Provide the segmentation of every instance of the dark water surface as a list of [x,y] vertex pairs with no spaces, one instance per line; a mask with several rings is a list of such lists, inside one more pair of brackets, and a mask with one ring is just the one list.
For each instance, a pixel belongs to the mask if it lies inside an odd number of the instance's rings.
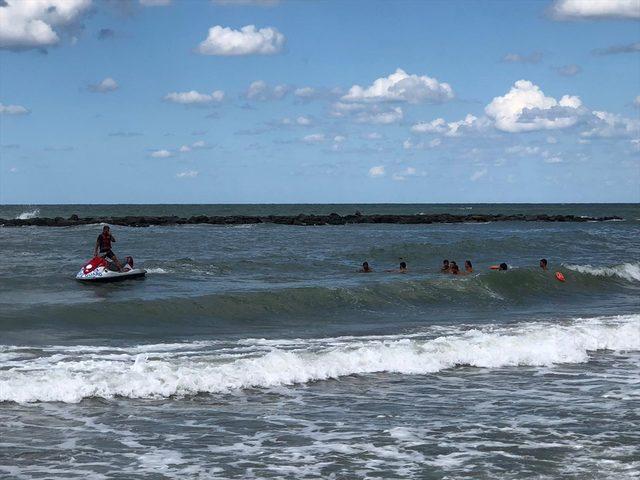
[[[116,254],[131,255],[149,272],[146,280],[107,285],[78,285],[73,276],[90,256],[101,226],[0,228],[0,477],[15,478],[577,478],[632,478],[640,476],[640,207],[636,205],[182,205],[0,206],[0,218],[113,215],[254,215],[312,213],[535,213],[625,217],[625,221],[597,223],[510,223],[414,225],[359,225],[308,227],[265,225],[221,226],[202,225],[137,228],[114,227]],[[458,277],[438,273],[443,258],[474,262],[474,274]],[[409,274],[388,273],[402,259],[409,264]],[[374,267],[372,275],[355,273],[364,259]],[[505,261],[510,271],[492,272],[487,267]],[[536,268],[541,257],[549,258],[550,272]],[[568,280],[560,284],[552,274],[561,270]]]

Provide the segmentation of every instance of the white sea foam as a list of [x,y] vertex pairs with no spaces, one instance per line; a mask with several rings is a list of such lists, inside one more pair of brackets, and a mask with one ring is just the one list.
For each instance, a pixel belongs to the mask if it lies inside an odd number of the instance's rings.
[[40,214],[40,210],[36,208],[35,210],[23,212],[16,217],[16,219],[23,220],[27,220],[35,218],[39,216]]
[[391,336],[375,339],[340,341],[329,339],[311,344],[301,341],[294,345],[271,347],[265,345],[255,350],[240,349],[232,355],[227,347],[224,352],[213,346],[198,352],[184,352],[180,355],[166,355],[167,350],[175,349],[176,343],[167,348],[157,344],[153,348],[133,347],[116,355],[97,352],[83,354],[75,350],[67,355],[60,354],[14,363],[10,370],[0,370],[0,401],[30,402],[43,401],[78,402],[87,397],[111,398],[117,396],[136,398],[149,398],[202,393],[221,393],[239,389],[272,387],[318,381],[352,375],[362,375],[384,372],[399,374],[427,374],[464,365],[486,368],[526,366],[547,366],[562,363],[580,363],[588,361],[591,352],[604,349],[622,351],[640,350],[640,314],[632,315],[575,320],[560,324],[534,322],[506,327],[492,325],[471,331],[453,327],[448,335],[435,336],[427,330],[423,336]]
[[589,265],[564,265],[569,269],[580,273],[598,276],[617,277],[632,281],[640,281],[640,263],[626,263],[610,267],[596,267]]
[[146,269],[147,273],[152,274],[165,274],[169,273],[168,271],[162,268],[158,267],[154,268],[148,268]]

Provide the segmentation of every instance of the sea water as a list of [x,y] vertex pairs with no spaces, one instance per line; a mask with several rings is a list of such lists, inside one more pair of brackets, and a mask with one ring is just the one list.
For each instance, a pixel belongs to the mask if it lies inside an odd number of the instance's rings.
[[[620,215],[625,221],[576,223],[511,222],[479,224],[300,226],[257,225],[235,226],[194,225],[139,228],[113,227],[116,255],[132,255],[137,265],[149,270],[146,280],[89,286],[74,281],[75,274],[91,255],[101,225],[74,227],[0,227],[0,476],[4,478],[554,478],[632,478],[640,476],[640,214],[639,205],[130,205],[70,206],[0,206],[0,218],[115,215],[255,215],[313,213],[492,213]],[[438,272],[443,259],[474,262],[474,273],[457,277]],[[402,260],[408,263],[408,274],[387,273]],[[507,272],[490,271],[489,266],[505,261],[510,267]],[[371,263],[373,274],[356,273],[363,260]],[[549,272],[537,267],[542,257],[549,259]],[[555,270],[565,273],[564,284],[553,278]]]

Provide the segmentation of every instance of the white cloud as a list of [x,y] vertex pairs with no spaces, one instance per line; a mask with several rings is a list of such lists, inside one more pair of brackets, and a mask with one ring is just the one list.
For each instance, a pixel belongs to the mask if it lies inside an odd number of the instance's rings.
[[368,174],[370,177],[375,178],[384,176],[386,174],[385,167],[381,165],[377,166],[374,166],[369,169]]
[[543,160],[545,163],[552,164],[562,163],[563,161],[561,157],[557,156],[551,156],[549,157],[548,157]]
[[9,169],[9,173],[17,173],[19,171],[17,167],[12,167]]
[[395,181],[402,181],[406,180],[407,177],[416,176],[417,174],[417,170],[413,167],[407,167],[407,168],[399,172],[397,172],[392,175],[392,179]]
[[300,87],[302,88],[298,88],[294,91],[294,95],[299,98],[304,99],[310,99],[314,98],[317,94],[317,90],[315,88],[311,87]]
[[640,2],[637,0],[556,0],[551,7],[550,13],[553,18],[559,20],[590,19],[617,18],[640,19]]
[[182,145],[178,150],[182,153],[187,153],[195,149],[203,148],[207,147],[205,141],[201,140],[195,142],[190,145]]
[[443,118],[438,118],[429,122],[421,122],[412,126],[411,130],[416,133],[443,133],[448,131],[447,124]]
[[582,68],[578,65],[574,64],[568,64],[570,65],[566,65],[556,68],[556,71],[561,75],[567,77],[571,77],[576,75],[582,72]]
[[262,80],[257,80],[251,83],[244,95],[247,99],[264,101],[271,100],[278,100],[284,98],[291,90],[290,86],[282,84],[272,87]]
[[332,104],[329,113],[330,115],[337,118],[352,117],[359,123],[384,124],[389,124],[398,122],[403,119],[403,111],[401,107],[396,107],[388,108],[377,105],[372,105],[360,103],[336,102]]
[[307,86],[297,88],[292,92],[298,102],[304,103],[322,99],[335,99],[340,97],[345,93],[338,87],[329,89],[327,88],[319,88]]
[[548,150],[543,150],[540,146],[520,145],[514,145],[516,146],[509,147],[505,149],[506,153],[512,155],[517,155],[521,157],[527,157],[542,158],[545,163],[559,163],[563,161],[558,153],[553,153]]
[[411,131],[415,133],[434,133],[452,137],[459,136],[463,131],[479,130],[488,126],[489,122],[484,118],[478,118],[468,113],[465,118],[461,120],[447,123],[444,119],[438,118],[429,122],[421,122],[413,125]]
[[389,76],[376,79],[370,87],[363,87],[359,85],[352,85],[347,94],[342,97],[342,101],[353,102],[372,102],[399,101],[413,103],[419,103],[424,101],[433,102],[442,102],[453,98],[453,91],[449,84],[440,82],[436,79],[426,76],[409,75],[403,70],[399,68]]
[[559,141],[555,138],[556,137],[550,136],[546,138],[546,142],[550,144],[555,144]]
[[470,180],[474,182],[477,181],[487,175],[488,171],[486,168],[484,168],[474,172],[470,177]]
[[342,135],[335,135],[333,138],[333,143],[332,147],[331,147],[333,151],[338,151],[342,149],[343,143],[347,140],[346,136]]
[[557,129],[569,127],[577,123],[581,110],[582,103],[579,97],[566,95],[562,97],[559,101],[552,97],[545,96],[538,86],[529,81],[519,79],[508,93],[500,97],[496,97],[485,108],[486,114],[495,121],[496,128],[506,132],[518,132],[548,129]]
[[160,149],[162,150],[158,150],[151,152],[150,156],[154,158],[167,158],[172,156],[171,152],[165,149]]
[[382,110],[375,108],[361,112],[356,115],[356,121],[360,123],[381,124],[390,124],[400,122],[403,118],[403,112],[401,106],[386,110]]
[[210,28],[208,32],[208,37],[198,45],[197,51],[204,55],[236,56],[243,55],[270,55],[279,53],[282,49],[285,43],[285,36],[276,29],[271,27],[258,29],[253,25],[248,25],[243,27],[239,30],[235,30],[228,27],[223,27],[218,25]]
[[592,51],[593,54],[601,56],[610,55],[625,54],[629,53],[631,54],[640,52],[640,42],[637,42],[629,44],[621,44],[615,45],[605,48],[596,49]]
[[302,116],[298,116],[296,119],[296,124],[302,126],[308,126],[312,124],[312,120],[308,117]]
[[503,62],[508,63],[525,63],[538,64],[542,59],[544,55],[540,52],[535,51],[529,54],[525,54],[509,53],[505,55],[502,59]]
[[5,105],[0,102],[0,115],[23,115],[31,112],[25,107],[20,105]]
[[150,7],[163,6],[167,6],[171,4],[173,0],[139,0],[139,3],[144,6]]
[[369,140],[378,140],[382,138],[382,136],[380,133],[376,132],[370,132],[363,135],[362,134],[362,138]]
[[598,137],[602,138],[619,137],[634,136],[640,133],[640,119],[632,119],[624,117],[620,115],[604,111],[593,111],[590,119],[591,129],[581,133],[581,136],[588,138]]
[[59,43],[61,30],[75,22],[88,11],[92,0],[3,0],[4,5],[0,7],[0,48],[17,50],[49,47]]
[[324,142],[326,138],[325,134],[319,133],[315,133],[317,134],[311,134],[304,136],[302,140],[306,143],[320,143]]
[[188,170],[186,171],[180,172],[176,174],[177,179],[178,178],[194,178],[198,176],[199,172],[194,170]]
[[163,99],[167,101],[187,105],[201,105],[215,103],[219,103],[224,100],[225,94],[223,91],[219,90],[214,91],[210,94],[200,93],[194,90],[184,92],[172,92],[167,94]]
[[358,103],[352,103],[336,102],[331,105],[329,114],[334,117],[341,118],[346,117],[355,113],[360,112],[367,109],[366,105]]
[[514,154],[524,156],[531,156],[540,154],[540,147],[536,146],[515,145],[510,147],[506,148],[506,152],[510,154]]
[[90,84],[88,87],[88,91],[96,93],[106,93],[114,91],[118,89],[119,87],[118,83],[111,77],[107,77],[97,84]]
[[427,148],[434,148],[439,146],[442,143],[440,138],[436,138],[426,143],[423,141],[418,142],[414,142],[410,139],[404,140],[402,145],[405,150],[422,150]]
[[634,106],[639,107],[640,107],[640,95],[639,95],[637,96],[636,96],[633,102]]

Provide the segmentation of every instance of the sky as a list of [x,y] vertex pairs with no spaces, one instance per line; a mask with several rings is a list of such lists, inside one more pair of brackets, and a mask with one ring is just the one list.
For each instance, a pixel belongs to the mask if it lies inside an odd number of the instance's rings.
[[479,202],[640,202],[640,0],[435,1],[309,0],[0,0],[0,203],[337,203],[360,202],[460,203]]

